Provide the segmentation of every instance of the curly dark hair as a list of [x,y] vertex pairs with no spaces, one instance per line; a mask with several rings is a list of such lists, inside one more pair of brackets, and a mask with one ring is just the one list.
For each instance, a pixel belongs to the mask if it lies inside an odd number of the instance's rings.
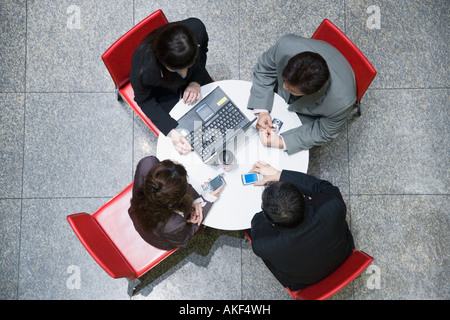
[[134,213],[145,229],[151,229],[155,227],[160,223],[166,223],[169,218],[176,212],[181,212],[187,218],[190,214],[192,209],[193,197],[190,195],[186,169],[182,165],[169,160],[164,160],[154,165],[148,173],[142,186],[131,199],[131,204],[134,209]]

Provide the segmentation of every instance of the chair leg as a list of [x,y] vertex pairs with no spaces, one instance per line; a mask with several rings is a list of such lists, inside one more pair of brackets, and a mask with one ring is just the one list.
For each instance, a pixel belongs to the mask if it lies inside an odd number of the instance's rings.
[[123,101],[123,99],[121,95],[120,94],[118,89],[115,89],[116,100],[117,99],[119,101]]
[[141,282],[139,279],[136,279],[132,280],[128,279],[128,294],[131,298],[133,296],[135,289]]
[[351,113],[349,114],[347,119],[348,121],[349,122],[361,116],[361,109],[359,104],[355,104],[355,106]]
[[356,110],[355,117],[357,117],[361,116],[361,109],[359,103],[356,107]]

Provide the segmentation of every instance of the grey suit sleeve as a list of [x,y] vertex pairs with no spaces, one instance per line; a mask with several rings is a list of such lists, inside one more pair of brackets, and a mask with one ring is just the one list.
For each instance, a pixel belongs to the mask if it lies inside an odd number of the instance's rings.
[[287,131],[281,134],[284,140],[285,146],[288,154],[292,154],[304,150],[308,150],[313,147],[322,145],[334,139],[338,136],[346,122],[347,118],[353,107],[353,105],[351,105],[339,114],[327,117],[319,117],[312,122],[308,122],[296,128]]
[[274,90],[277,84],[277,72],[276,55],[278,46],[282,38],[267,51],[260,56],[255,67],[254,66],[252,81],[252,86],[247,107],[249,109],[265,109],[270,112],[272,109],[274,98]]

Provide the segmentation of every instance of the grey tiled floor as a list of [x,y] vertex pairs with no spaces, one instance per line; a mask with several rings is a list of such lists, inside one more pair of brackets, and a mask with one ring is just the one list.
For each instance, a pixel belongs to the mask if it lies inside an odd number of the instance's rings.
[[[340,299],[450,299],[449,230],[449,49],[449,1],[367,1],[197,0],[193,1],[63,0],[1,0],[0,5],[0,164],[0,299],[129,299],[126,279],[110,279],[85,251],[69,227],[65,216],[78,212],[93,212],[132,181],[135,165],[144,155],[155,155],[156,138],[128,106],[114,100],[113,84],[100,56],[114,41],[151,12],[161,8],[171,22],[195,15],[205,22],[210,36],[207,68],[215,80],[232,79],[251,80],[251,71],[257,57],[286,32],[310,37],[323,19],[328,18],[341,28],[366,55],[379,73],[363,99],[362,117],[349,124],[336,140],[322,147],[311,150],[309,173],[330,181],[340,187],[349,208],[348,218],[357,247],[374,256],[374,267],[334,297]],[[249,244],[240,233],[209,229],[194,239],[188,248],[171,257],[145,276],[133,299],[291,299],[288,294],[253,253]],[[367,8],[376,4],[380,9],[381,29],[370,29],[366,22],[373,13]],[[73,28],[71,4],[80,8],[80,29]],[[381,282],[378,288],[372,287],[377,274]]]

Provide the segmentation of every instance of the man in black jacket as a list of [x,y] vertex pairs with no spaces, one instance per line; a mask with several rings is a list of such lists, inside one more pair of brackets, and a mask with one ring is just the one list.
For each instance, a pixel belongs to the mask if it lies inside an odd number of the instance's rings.
[[263,162],[257,162],[250,171],[261,173],[265,178],[256,185],[269,184],[264,191],[262,197],[262,211],[256,214],[252,219],[250,235],[252,242],[253,251],[264,261],[266,265],[283,286],[287,287],[291,290],[298,290],[322,280],[338,268],[352,252],[354,248],[353,238],[346,222],[346,207],[339,189],[328,182],[303,173],[286,170],[280,171]]

